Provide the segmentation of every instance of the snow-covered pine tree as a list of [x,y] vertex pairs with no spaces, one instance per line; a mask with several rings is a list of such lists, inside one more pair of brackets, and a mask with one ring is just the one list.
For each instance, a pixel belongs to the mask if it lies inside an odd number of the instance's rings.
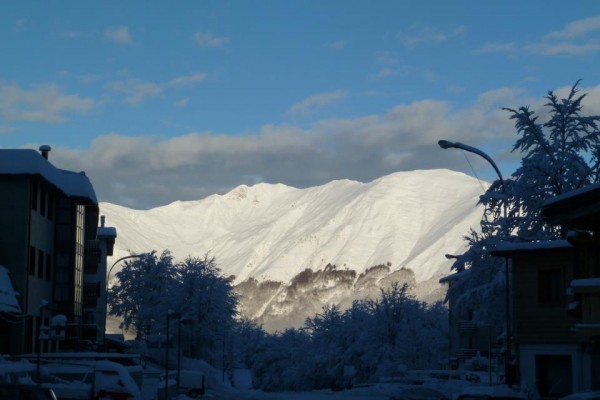
[[[600,180],[600,132],[598,128],[599,115],[587,116],[582,115],[585,94],[580,94],[578,80],[565,98],[560,98],[552,91],[547,93],[545,106],[549,112],[539,116],[526,105],[517,109],[504,108],[514,121],[518,137],[511,151],[519,151],[522,155],[521,165],[506,181],[506,196],[499,180],[494,181],[479,201],[486,207],[481,224],[481,234],[472,231],[465,237],[469,249],[457,258],[452,268],[458,272],[464,271],[450,288],[448,295],[458,309],[472,309],[483,323],[501,325],[505,315],[503,303],[504,277],[502,260],[488,253],[501,241],[534,241],[560,238],[564,233],[545,223],[541,216],[541,208],[546,199],[580,188]],[[503,216],[503,207],[506,203],[508,217]]]

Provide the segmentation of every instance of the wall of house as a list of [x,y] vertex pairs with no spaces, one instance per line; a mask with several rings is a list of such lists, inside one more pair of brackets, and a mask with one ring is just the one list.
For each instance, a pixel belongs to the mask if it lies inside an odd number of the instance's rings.
[[[573,277],[573,253],[567,250],[559,250],[551,251],[550,250],[514,255],[513,260],[513,277],[512,281],[513,299],[513,336],[516,344],[572,343],[573,339],[570,331],[577,320],[568,315],[568,299],[566,295],[567,289]],[[540,287],[539,283],[544,280],[544,274],[549,275],[543,271],[559,271],[558,280],[551,279],[547,288]]]
[[0,230],[0,263],[9,269],[14,288],[20,294],[19,300],[24,316],[22,324],[11,324],[9,337],[10,345],[9,352],[14,353],[33,351],[37,345],[37,331],[42,322],[40,318],[40,304],[44,300],[51,304],[53,292],[54,204],[55,189],[38,176],[2,176],[0,187],[0,226],[9,228]]
[[532,393],[537,392],[541,398],[560,398],[577,391],[585,390],[587,375],[583,376],[583,371],[590,371],[584,366],[589,366],[589,361],[578,344],[537,344],[535,345],[520,345],[520,360],[519,365],[521,373],[521,383]]

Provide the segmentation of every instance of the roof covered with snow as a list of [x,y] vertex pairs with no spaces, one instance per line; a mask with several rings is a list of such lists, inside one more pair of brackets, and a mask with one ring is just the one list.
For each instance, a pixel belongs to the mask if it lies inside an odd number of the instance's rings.
[[496,256],[503,255],[510,253],[530,251],[551,250],[572,249],[573,247],[567,240],[553,240],[551,241],[521,242],[506,242],[498,244],[491,252],[491,254]]
[[549,222],[559,224],[576,221],[582,219],[592,216],[600,216],[600,183],[589,185],[546,200],[543,205],[542,214]]
[[0,149],[0,175],[39,175],[41,176],[69,197],[77,197],[87,199],[95,204],[98,203],[95,192],[91,183],[83,171],[78,173],[57,168],[35,150],[25,149]]

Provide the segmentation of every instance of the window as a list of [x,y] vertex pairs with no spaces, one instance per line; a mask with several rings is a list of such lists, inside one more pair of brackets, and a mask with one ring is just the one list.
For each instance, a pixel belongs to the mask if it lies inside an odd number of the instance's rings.
[[38,254],[37,265],[38,265],[37,270],[37,274],[38,278],[43,279],[44,277],[44,259],[45,261],[44,253],[42,250],[38,250]]
[[37,252],[35,248],[36,247],[30,246],[29,257],[29,274],[31,275],[35,275],[36,269],[36,254]]
[[45,279],[49,281],[53,280],[52,279],[52,257],[50,254],[46,254],[46,260]]
[[37,210],[38,202],[38,186],[36,182],[33,182],[31,188],[31,209],[33,210]]
[[538,271],[538,304],[544,306],[563,306],[565,289],[564,287],[562,275],[562,270],[558,268],[551,269],[542,269]]
[[54,215],[54,193],[51,189],[50,191],[49,189],[47,199],[48,197],[47,212],[47,216],[49,220],[52,220]]
[[40,205],[39,210],[41,215],[44,216],[46,215],[46,198],[47,192],[44,186],[41,186],[40,189]]

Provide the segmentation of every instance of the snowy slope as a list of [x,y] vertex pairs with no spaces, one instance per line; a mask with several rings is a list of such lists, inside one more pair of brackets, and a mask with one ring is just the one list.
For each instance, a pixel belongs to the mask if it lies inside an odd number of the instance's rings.
[[475,205],[483,191],[478,181],[464,174],[447,170],[421,170],[395,173],[367,183],[346,180],[334,181],[318,187],[298,189],[280,184],[258,184],[251,187],[242,185],[223,195],[213,195],[199,201],[177,202],[150,210],[134,210],[108,203],[100,203],[101,213],[106,216],[106,224],[117,228],[118,236],[113,259],[135,252],[170,249],[178,260],[190,255],[202,256],[209,251],[214,256],[225,275],[236,275],[235,284],[250,278],[287,282],[306,268],[321,270],[329,263],[361,273],[371,266],[390,262],[393,270],[405,267],[413,270],[418,283],[448,273],[450,264],[443,254],[460,252],[464,247],[462,237],[470,227],[478,227],[483,211]]

